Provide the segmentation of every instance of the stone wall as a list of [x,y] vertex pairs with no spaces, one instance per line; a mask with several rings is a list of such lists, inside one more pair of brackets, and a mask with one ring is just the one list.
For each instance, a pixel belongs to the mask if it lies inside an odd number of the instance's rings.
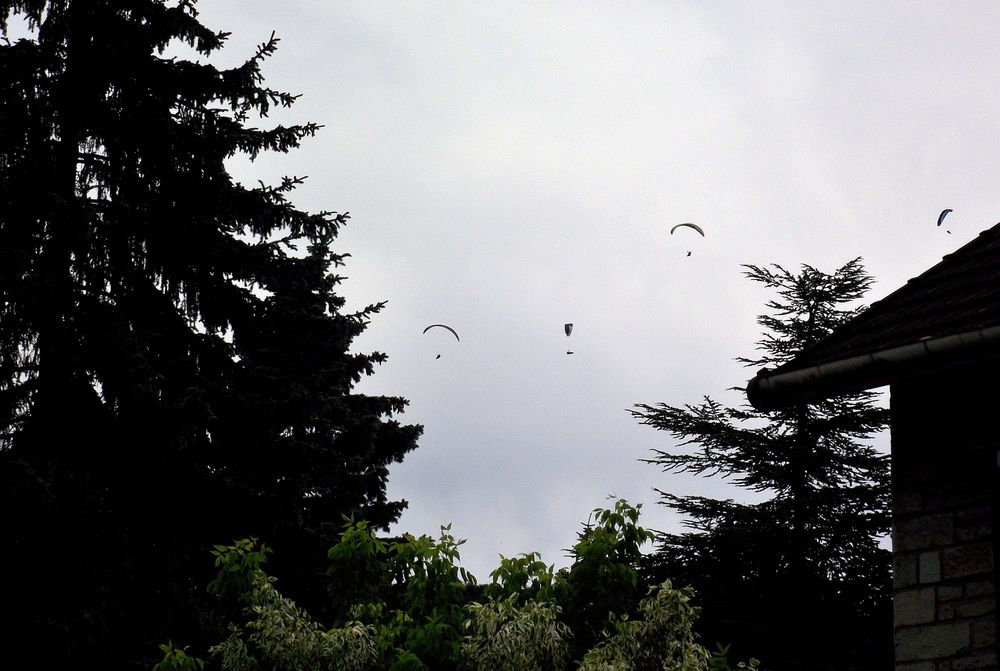
[[975,385],[947,377],[892,387],[892,418],[894,622],[897,671],[965,671],[997,669],[997,622],[994,545],[995,492],[1000,441],[1000,407],[994,393],[974,398]]

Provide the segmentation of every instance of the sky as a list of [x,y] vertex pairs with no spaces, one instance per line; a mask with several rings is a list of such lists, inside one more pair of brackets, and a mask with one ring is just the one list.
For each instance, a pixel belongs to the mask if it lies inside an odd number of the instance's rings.
[[[669,435],[637,423],[627,410],[638,403],[697,404],[706,395],[737,405],[746,398],[728,390],[753,376],[733,358],[754,354],[758,316],[770,295],[743,277],[741,264],[811,265],[828,273],[859,255],[876,281],[869,299],[881,298],[1000,220],[1000,5],[994,2],[587,2],[200,0],[201,21],[232,36],[213,64],[236,65],[274,32],[282,42],[263,70],[269,86],[302,95],[293,108],[259,124],[315,121],[325,127],[296,152],[231,162],[233,175],[249,184],[292,175],[309,177],[292,198],[301,209],[350,211],[351,221],[334,243],[337,252],[350,252],[342,288],[352,310],[385,299],[386,306],[355,344],[356,351],[383,351],[390,357],[357,391],[406,397],[410,404],[400,420],[425,426],[419,447],[391,470],[387,494],[410,503],[393,531],[436,534],[443,523],[463,539],[462,564],[483,581],[504,556],[534,551],[559,568],[589,512],[615,496],[643,506],[642,524],[656,530],[679,531],[679,519],[657,503],[656,487],[677,494],[735,495],[717,482],[666,474],[640,460],[677,444]],[[421,332],[435,322],[453,326],[461,342],[442,329]],[[689,229],[669,230],[682,221],[701,225],[704,237]],[[954,209],[940,228],[935,224],[943,208]]]

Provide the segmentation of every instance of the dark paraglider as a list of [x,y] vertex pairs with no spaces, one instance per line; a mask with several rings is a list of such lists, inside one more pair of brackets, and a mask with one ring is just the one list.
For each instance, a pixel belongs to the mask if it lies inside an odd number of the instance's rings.
[[[460,342],[460,338],[457,332],[451,327],[447,325],[443,324],[432,324],[428,326],[422,332],[426,334],[430,329],[437,327],[445,329],[453,334],[456,340]],[[442,355],[438,353],[435,358],[435,360],[440,359]]]
[[455,336],[456,340],[460,341],[459,335],[452,327],[442,324],[431,324],[424,329],[422,333],[428,333],[426,332],[432,328],[437,327],[446,329],[452,333]]
[[[946,216],[954,210],[950,209],[944,209],[939,215],[937,222],[937,226],[940,227]],[[951,230],[946,230],[947,234],[951,234]]]

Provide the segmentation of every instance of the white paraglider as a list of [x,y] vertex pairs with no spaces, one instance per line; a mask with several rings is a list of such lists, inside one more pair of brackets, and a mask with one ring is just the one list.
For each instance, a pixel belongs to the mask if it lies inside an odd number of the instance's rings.
[[691,223],[682,223],[672,226],[670,233],[673,234],[678,228],[685,227],[689,227],[696,231],[703,237],[705,236],[703,229],[699,226],[695,224]]
[[[692,229],[698,233],[703,237],[705,237],[705,233],[701,227],[693,223],[685,222],[673,226],[670,231],[672,236],[678,228],[687,227]],[[689,249],[687,252],[687,256],[691,256],[691,252]]]

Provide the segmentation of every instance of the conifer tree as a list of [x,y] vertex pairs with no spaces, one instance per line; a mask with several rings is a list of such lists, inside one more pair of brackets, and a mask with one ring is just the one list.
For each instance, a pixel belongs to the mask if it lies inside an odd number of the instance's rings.
[[[736,654],[761,658],[773,669],[890,668],[892,661],[890,556],[878,543],[890,527],[888,457],[871,447],[869,439],[887,424],[888,411],[876,405],[874,393],[864,392],[773,411],[758,411],[746,404],[732,408],[708,397],[697,405],[639,404],[631,411],[640,422],[667,432],[680,442],[674,450],[659,450],[647,461],[667,471],[717,477],[754,494],[739,501],[702,496],[680,496],[661,490],[661,502],[684,516],[690,532],[660,535],[658,548],[645,565],[651,580],[669,579],[693,586],[703,604],[702,634],[709,640],[732,642]],[[764,331],[756,358],[737,359],[754,368],[779,366],[860,312],[853,307],[873,282],[857,258],[829,275],[805,265],[795,274],[777,265],[769,267],[745,266],[747,277],[778,293],[758,320]]]
[[[347,256],[330,248],[347,213],[299,211],[288,199],[299,178],[247,189],[227,173],[227,158],[290,151],[320,128],[314,123],[266,126],[271,109],[291,106],[296,96],[264,86],[260,65],[277,47],[273,34],[243,65],[222,71],[209,63],[227,37],[200,24],[194,0],[0,0],[0,302],[0,531],[5,542],[0,565],[5,581],[0,627],[15,651],[27,651],[39,668],[76,667],[91,658],[107,666],[142,665],[169,633],[196,642],[212,634],[191,629],[210,620],[204,608],[205,559],[212,545],[256,535],[296,563],[282,584],[309,605],[309,594],[297,594],[295,580],[321,575],[345,514],[355,514],[383,526],[397,518],[404,503],[386,500],[387,467],[415,447],[420,428],[393,420],[407,402],[399,397],[357,395],[351,388],[385,356],[350,352],[351,344],[382,304],[347,313],[335,270]],[[8,36],[8,22],[26,20],[29,37]],[[192,58],[168,57],[163,50],[186,43]]]

